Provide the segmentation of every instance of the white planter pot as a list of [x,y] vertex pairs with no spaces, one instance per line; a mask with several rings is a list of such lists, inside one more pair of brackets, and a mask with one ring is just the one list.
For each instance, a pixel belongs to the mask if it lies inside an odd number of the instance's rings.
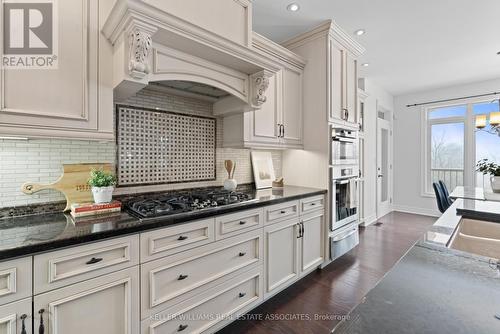
[[237,181],[234,179],[228,179],[224,181],[224,189],[228,191],[235,191],[237,187]]
[[492,191],[496,193],[500,193],[500,176],[491,176],[490,179]]
[[94,200],[94,202],[98,204],[101,203],[110,203],[112,200],[112,196],[114,189],[113,185],[108,187],[92,187],[92,191]]

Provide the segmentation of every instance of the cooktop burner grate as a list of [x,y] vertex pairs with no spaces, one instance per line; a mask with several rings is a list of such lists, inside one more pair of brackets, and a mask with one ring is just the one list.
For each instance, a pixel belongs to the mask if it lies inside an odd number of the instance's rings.
[[251,200],[252,198],[249,194],[241,192],[233,192],[222,190],[214,191],[200,191],[170,194],[163,194],[147,196],[129,200],[125,205],[128,210],[142,218],[151,218],[170,215],[197,210],[233,204]]

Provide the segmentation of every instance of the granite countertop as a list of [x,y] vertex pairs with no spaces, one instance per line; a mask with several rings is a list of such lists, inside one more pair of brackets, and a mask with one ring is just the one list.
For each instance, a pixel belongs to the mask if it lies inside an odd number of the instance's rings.
[[103,216],[91,221],[75,223],[68,214],[60,213],[51,213],[18,217],[12,217],[0,219],[0,260],[29,255],[98,240],[126,235],[152,229],[178,224],[186,223],[191,221],[239,211],[317,195],[326,194],[326,190],[292,186],[285,186],[284,188],[274,189],[254,190],[251,194],[254,199],[250,201],[213,208],[205,209],[157,218],[142,220],[132,216],[124,211],[120,214]]
[[494,222],[500,222],[500,202],[492,201],[465,200],[464,200],[460,203],[462,204],[456,207],[456,214],[465,218],[491,221]]
[[349,315],[347,319],[342,322],[334,329],[334,333],[386,334],[423,333],[451,333],[455,334],[468,333],[498,333],[500,329],[500,319],[495,318],[500,312],[500,276],[483,258],[457,251],[420,242],[409,251],[405,256],[364,299]]
[[500,320],[495,317],[500,314],[500,272],[492,268],[487,257],[446,248],[462,218],[482,219],[486,216],[500,222],[500,203],[481,200],[457,199],[450,207],[409,251],[349,315],[347,319],[335,327],[334,333],[398,333],[498,333],[500,326]]

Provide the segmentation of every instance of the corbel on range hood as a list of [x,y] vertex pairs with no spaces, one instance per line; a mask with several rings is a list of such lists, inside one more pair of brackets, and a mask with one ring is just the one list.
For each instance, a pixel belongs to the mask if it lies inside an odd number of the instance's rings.
[[[252,47],[251,0],[223,0],[218,2],[193,0],[118,0],[108,16],[103,28],[103,32],[113,46],[113,79],[115,98],[121,101],[132,95],[150,83],[173,80],[197,82],[224,90],[231,95],[214,104],[214,113],[220,115],[259,109],[266,99],[265,95],[270,77],[280,70],[280,64]],[[186,10],[195,5],[200,6],[216,6],[215,10],[223,11],[224,17],[228,17],[228,22],[221,22],[219,15],[208,15],[201,9],[194,11]]]

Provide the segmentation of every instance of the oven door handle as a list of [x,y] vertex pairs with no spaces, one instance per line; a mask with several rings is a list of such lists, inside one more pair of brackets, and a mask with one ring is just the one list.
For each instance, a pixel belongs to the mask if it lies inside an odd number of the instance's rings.
[[333,181],[334,185],[335,184],[341,185],[350,183],[350,180],[343,180],[341,181]]
[[354,234],[358,231],[357,227],[356,229],[354,229],[348,233],[341,236],[337,236],[333,238],[333,242],[337,242],[347,238]]
[[354,144],[356,143],[356,139],[354,138],[350,138],[340,137],[334,136],[333,138],[332,136],[332,141],[336,141],[350,143]]

